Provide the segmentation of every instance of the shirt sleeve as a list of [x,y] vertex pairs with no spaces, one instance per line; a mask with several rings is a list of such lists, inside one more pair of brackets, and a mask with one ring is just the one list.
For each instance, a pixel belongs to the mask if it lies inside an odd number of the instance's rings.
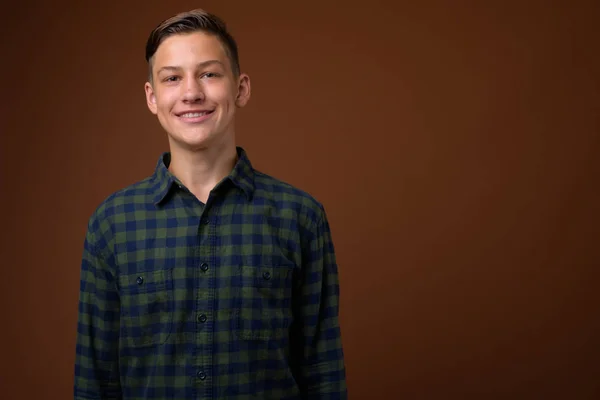
[[297,380],[300,385],[303,399],[347,399],[346,375],[339,320],[339,297],[340,293],[337,263],[329,224],[323,209],[320,216],[310,234],[309,240],[305,242],[304,259],[302,270],[302,281],[299,286],[296,304],[299,321],[299,329],[293,345],[296,349],[299,362]]
[[90,222],[85,239],[81,263],[75,364],[74,387],[74,400],[92,399],[103,400],[107,399],[116,400],[122,398],[120,387],[118,364],[119,312],[119,299],[115,281],[114,270],[110,265],[110,258],[100,253],[98,246],[104,244],[96,238],[94,222]]

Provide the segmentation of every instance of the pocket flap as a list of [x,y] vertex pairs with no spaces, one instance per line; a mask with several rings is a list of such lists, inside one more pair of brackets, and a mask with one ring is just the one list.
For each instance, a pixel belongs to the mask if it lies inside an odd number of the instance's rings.
[[154,270],[152,271],[146,271],[135,273],[120,275],[118,280],[121,291],[128,293],[135,292],[133,293],[152,292],[165,290],[168,279],[168,270]]

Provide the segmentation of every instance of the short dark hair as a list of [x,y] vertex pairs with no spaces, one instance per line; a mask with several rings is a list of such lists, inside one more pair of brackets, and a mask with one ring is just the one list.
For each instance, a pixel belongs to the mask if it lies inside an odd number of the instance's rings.
[[152,81],[152,59],[160,44],[168,37],[172,35],[191,33],[199,31],[205,32],[216,36],[223,45],[230,60],[232,71],[237,77],[240,73],[240,68],[237,44],[234,38],[227,30],[225,22],[215,15],[209,13],[202,9],[195,9],[190,11],[179,13],[163,21],[151,32],[147,41],[145,56],[149,69],[149,80]]

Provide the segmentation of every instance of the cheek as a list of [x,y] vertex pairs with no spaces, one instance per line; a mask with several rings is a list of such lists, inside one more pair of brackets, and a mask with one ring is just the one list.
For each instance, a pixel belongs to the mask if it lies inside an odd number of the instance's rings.
[[224,105],[228,105],[235,101],[235,97],[236,93],[233,92],[229,85],[225,84],[219,84],[217,85],[209,85],[205,88],[205,92],[207,99],[210,99],[216,103]]
[[167,92],[162,92],[156,99],[157,108],[162,111],[165,112],[173,108],[175,96],[171,93]]
[[229,113],[235,108],[235,97],[233,94],[229,93],[222,93],[219,98],[218,101],[223,107],[226,112]]

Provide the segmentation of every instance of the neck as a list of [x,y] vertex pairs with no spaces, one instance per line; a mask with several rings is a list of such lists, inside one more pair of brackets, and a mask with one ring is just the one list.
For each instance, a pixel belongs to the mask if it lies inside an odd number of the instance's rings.
[[229,145],[220,147],[211,147],[192,151],[182,149],[176,146],[171,146],[171,161],[169,167],[169,171],[179,179],[201,202],[206,203],[210,192],[219,182],[229,174],[234,167],[237,160],[237,153],[235,145]]

